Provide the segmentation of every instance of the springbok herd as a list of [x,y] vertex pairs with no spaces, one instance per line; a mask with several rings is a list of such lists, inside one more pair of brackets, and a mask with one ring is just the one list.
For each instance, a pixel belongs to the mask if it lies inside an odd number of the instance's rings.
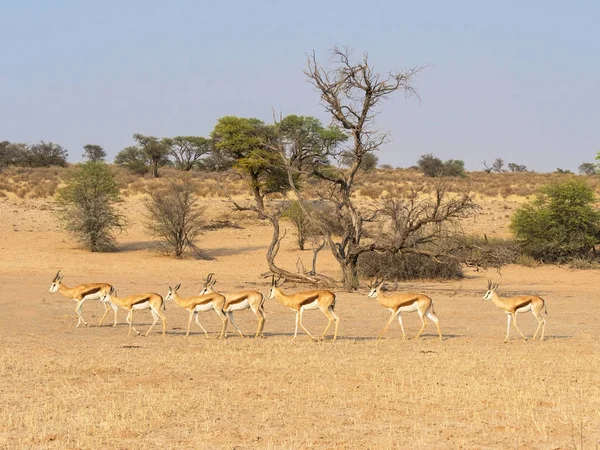
[[[258,319],[258,327],[254,337],[264,337],[263,331],[265,322],[264,305],[265,298],[262,293],[252,290],[230,293],[219,293],[214,290],[215,280],[213,274],[208,275],[199,294],[191,297],[181,297],[178,293],[180,286],[170,287],[165,298],[156,293],[150,293],[118,297],[114,287],[106,283],[83,284],[70,288],[62,283],[63,277],[59,270],[52,281],[49,293],[59,293],[78,302],[75,311],[78,317],[77,328],[81,323],[87,325],[82,315],[82,305],[87,300],[100,300],[106,309],[99,323],[100,326],[112,307],[114,314],[114,326],[117,326],[117,310],[120,306],[128,311],[126,320],[129,325],[129,336],[132,330],[139,335],[133,324],[133,314],[135,310],[150,309],[154,321],[146,333],[146,337],[160,318],[162,322],[162,336],[166,331],[166,316],[161,311],[166,301],[173,301],[179,306],[188,310],[189,314],[186,336],[188,336],[193,318],[208,338],[208,334],[200,322],[198,313],[213,310],[222,319],[222,327],[219,338],[227,338],[227,324],[230,321],[241,337],[245,337],[234,321],[233,312],[250,309]],[[286,294],[279,287],[286,280],[276,279],[273,275],[268,299],[275,299],[283,305],[295,311],[296,315],[294,338],[296,338],[299,325],[314,341],[314,338],[301,322],[304,310],[321,310],[328,320],[328,324],[320,337],[323,340],[333,321],[334,325],[333,341],[337,339],[339,318],[335,312],[336,294],[328,290],[319,289]],[[382,291],[385,280],[375,280],[369,287],[368,298],[376,298],[380,304],[391,312],[390,317],[377,339],[380,339],[397,316],[405,340],[406,336],[401,316],[401,312],[417,312],[422,322],[422,326],[415,338],[419,338],[426,327],[428,317],[436,325],[440,341],[442,336],[432,299],[425,294],[395,292],[387,294]],[[531,311],[539,323],[533,337],[534,341],[541,328],[540,340],[543,340],[546,321],[541,314],[543,309],[547,315],[545,300],[538,296],[527,295],[510,298],[501,298],[497,292],[498,285],[489,281],[483,300],[490,300],[507,314],[508,322],[505,342],[508,342],[511,323],[526,341],[527,339],[519,329],[516,322],[518,313]]]

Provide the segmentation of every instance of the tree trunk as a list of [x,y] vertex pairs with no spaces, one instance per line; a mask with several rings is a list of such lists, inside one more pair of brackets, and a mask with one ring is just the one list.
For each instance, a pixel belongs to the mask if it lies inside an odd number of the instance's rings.
[[158,178],[159,177],[158,170],[158,161],[152,161],[151,166],[152,164],[152,174],[154,178]]
[[342,269],[343,277],[343,283],[344,287],[347,291],[351,291],[355,290],[359,287],[358,268],[358,256],[348,256],[343,262],[339,262]]

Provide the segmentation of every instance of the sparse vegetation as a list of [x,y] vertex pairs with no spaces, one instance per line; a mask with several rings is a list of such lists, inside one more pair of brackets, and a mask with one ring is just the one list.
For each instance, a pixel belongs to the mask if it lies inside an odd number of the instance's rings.
[[201,234],[205,223],[203,216],[203,210],[198,203],[198,199],[194,191],[194,187],[191,183],[183,181],[175,182],[169,181],[164,185],[148,189],[149,198],[146,203],[148,218],[146,226],[150,233],[159,238],[164,252],[180,258],[189,247],[198,256],[202,255],[195,243],[196,238]]

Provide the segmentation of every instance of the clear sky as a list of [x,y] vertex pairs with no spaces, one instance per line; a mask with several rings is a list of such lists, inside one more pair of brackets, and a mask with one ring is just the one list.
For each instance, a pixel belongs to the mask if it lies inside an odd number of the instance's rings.
[[398,95],[385,105],[378,124],[391,132],[392,141],[380,151],[380,162],[402,167],[413,165],[421,154],[432,153],[443,159],[464,159],[469,170],[482,169],[482,161],[501,157],[539,171],[553,171],[558,167],[576,170],[580,162],[592,162],[600,147],[600,1],[507,0],[421,1],[338,0],[272,1],[112,0],[98,1],[0,0],[0,140],[27,142],[49,140],[67,147],[71,161],[79,161],[84,143],[104,145],[111,160],[118,151],[132,143],[133,132],[159,136],[208,135],[219,117],[226,115],[249,116],[271,121],[273,108],[286,114],[314,115],[329,124],[318,97],[301,73],[306,65],[306,54],[314,49],[323,62],[332,45],[349,46],[360,52],[368,51],[377,70],[386,71],[421,65],[428,66],[414,81],[422,101]]

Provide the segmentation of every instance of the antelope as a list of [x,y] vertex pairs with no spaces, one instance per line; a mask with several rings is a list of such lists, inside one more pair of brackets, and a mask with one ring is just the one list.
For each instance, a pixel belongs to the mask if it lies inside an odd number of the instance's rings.
[[[243,339],[245,337],[234,321],[233,312],[240,311],[248,309],[252,310],[258,320],[258,327],[254,337],[264,337],[263,331],[265,319],[264,308],[264,297],[262,293],[252,290],[224,294],[226,301],[223,310],[229,320]],[[203,288],[200,292],[200,295],[212,294],[216,293],[214,287],[216,280],[212,278],[214,274],[209,273],[204,283]],[[227,337],[227,326],[225,329],[225,337]]]
[[298,325],[306,332],[311,339],[316,340],[305,327],[302,323],[302,315],[305,310],[311,310],[320,309],[328,319],[328,324],[319,339],[324,339],[325,335],[333,322],[335,321],[335,329],[333,339],[334,342],[337,337],[339,322],[339,318],[334,311],[336,302],[336,295],[332,292],[328,290],[313,290],[295,293],[290,295],[285,294],[279,287],[285,280],[281,281],[281,275],[276,281],[274,275],[272,277],[269,299],[275,298],[278,302],[296,312],[296,321],[294,339],[297,337]]
[[527,337],[523,334],[517,326],[517,313],[531,311],[538,322],[538,326],[533,336],[534,341],[541,327],[541,332],[540,341],[544,339],[544,335],[546,320],[541,316],[542,308],[547,316],[546,301],[539,296],[527,295],[509,298],[502,298],[497,294],[498,284],[493,284],[491,280],[488,280],[488,284],[487,291],[481,300],[491,300],[495,305],[506,313],[508,318],[507,327],[507,333],[504,342],[508,342],[510,330],[511,320],[514,326],[524,339],[527,341]]
[[[59,292],[66,297],[71,298],[77,302],[75,310],[78,317],[77,328],[82,323],[86,326],[88,325],[81,315],[83,303],[87,300],[96,300],[101,298],[103,294],[109,292],[112,286],[106,283],[99,283],[81,284],[71,288],[68,287],[62,283],[63,275],[60,275],[60,269],[52,281],[49,291],[52,294]],[[112,308],[114,312],[114,322],[113,327],[117,326],[117,308],[115,305],[103,303],[105,311],[99,322],[100,327],[104,319]]]
[[431,319],[435,324],[437,328],[439,339],[442,340],[442,334],[439,325],[439,321],[435,314],[433,302],[431,298],[424,294],[406,293],[397,292],[387,295],[382,291],[385,281],[375,281],[369,285],[370,290],[367,298],[376,298],[379,303],[386,308],[391,311],[391,315],[385,326],[376,339],[380,340],[396,316],[402,329],[402,340],[407,339],[403,325],[401,314],[403,312],[417,312],[422,322],[422,326],[415,339],[419,338],[427,325],[427,318]]
[[222,321],[222,328],[219,338],[226,337],[227,317],[223,311],[226,300],[223,295],[216,293],[212,293],[185,298],[178,296],[178,291],[181,285],[177,284],[174,289],[170,287],[165,301],[173,301],[181,307],[189,311],[189,316],[186,336],[188,338],[192,319],[196,317],[196,322],[202,330],[208,339],[208,334],[206,330],[199,321],[198,313],[213,310],[215,311]]
[[140,310],[149,309],[153,317],[154,321],[144,336],[148,336],[160,317],[163,329],[162,336],[164,337],[166,330],[166,317],[160,310],[160,308],[166,309],[162,296],[156,293],[152,293],[131,295],[121,298],[117,297],[117,293],[113,287],[101,297],[101,302],[108,302],[112,305],[116,305],[128,310],[128,314],[126,320],[129,325],[128,337],[133,329],[138,336],[140,333],[133,325],[133,314],[134,310]]

